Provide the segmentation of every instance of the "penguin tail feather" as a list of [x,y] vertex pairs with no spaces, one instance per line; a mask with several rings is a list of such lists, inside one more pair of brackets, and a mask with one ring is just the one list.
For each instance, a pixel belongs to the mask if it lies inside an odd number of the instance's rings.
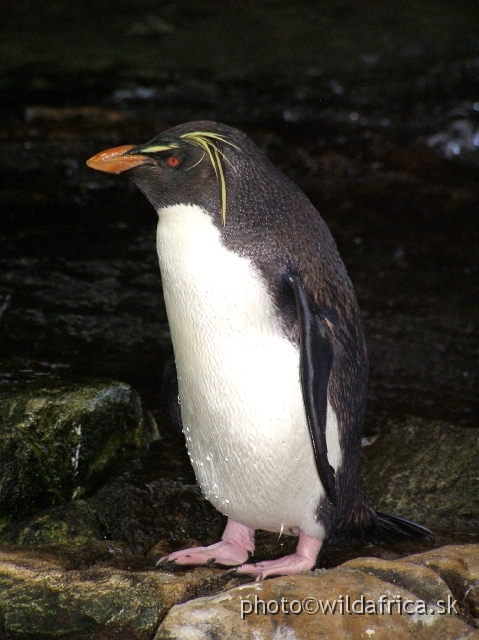
[[368,542],[393,544],[410,540],[431,540],[435,537],[434,533],[424,526],[398,516],[375,511],[369,501],[365,500],[350,511],[348,515],[341,522],[332,536],[334,540],[346,540],[351,541],[355,540],[364,543]]
[[380,512],[375,512],[376,517],[375,522],[376,525],[374,535],[378,542],[386,542],[395,543],[407,540],[431,540],[435,537],[434,533],[424,526],[401,517]]

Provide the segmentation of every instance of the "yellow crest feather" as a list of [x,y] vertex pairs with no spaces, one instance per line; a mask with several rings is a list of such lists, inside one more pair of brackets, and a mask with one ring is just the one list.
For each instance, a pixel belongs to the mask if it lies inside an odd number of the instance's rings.
[[202,148],[208,155],[220,185],[221,193],[221,206],[223,225],[226,226],[226,199],[227,195],[226,188],[226,184],[223,165],[223,160],[231,164],[214,142],[217,141],[227,144],[237,149],[240,149],[224,136],[212,132],[204,131],[196,131],[180,135],[180,138],[194,145]]

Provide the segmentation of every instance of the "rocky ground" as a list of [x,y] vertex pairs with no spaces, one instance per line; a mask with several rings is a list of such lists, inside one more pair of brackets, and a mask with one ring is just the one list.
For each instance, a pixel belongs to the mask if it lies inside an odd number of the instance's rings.
[[[336,2],[211,2],[134,0],[68,3],[61,0],[17,3],[0,1],[0,239],[0,638],[290,638],[476,638],[478,631],[479,466],[478,215],[479,83],[478,8],[476,2]],[[145,141],[170,125],[205,117],[243,128],[309,196],[330,226],[357,291],[367,337],[371,368],[363,469],[369,494],[377,508],[417,520],[435,530],[435,541],[391,547],[326,544],[315,573],[251,584],[247,578],[221,578],[220,568],[168,571],[156,569],[157,558],[186,544],[213,542],[221,533],[223,518],[200,496],[181,439],[165,416],[160,399],[162,372],[170,347],[154,245],[155,216],[148,203],[125,181],[91,172],[83,162],[95,152],[111,146]],[[381,595],[426,602],[425,613],[380,615],[284,613],[246,614],[255,597],[269,602],[337,599],[362,595],[376,602]],[[287,552],[295,540],[260,533],[256,557],[267,558]],[[439,615],[437,601],[457,600],[457,614]]]

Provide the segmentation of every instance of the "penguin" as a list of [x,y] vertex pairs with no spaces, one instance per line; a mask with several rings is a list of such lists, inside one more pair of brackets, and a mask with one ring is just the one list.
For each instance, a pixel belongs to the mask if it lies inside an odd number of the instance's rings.
[[[221,540],[213,545],[180,550],[163,557],[160,562],[184,565],[222,565],[260,580],[270,576],[297,574],[314,568],[323,542],[329,538],[394,541],[406,538],[430,538],[430,530],[399,517],[376,512],[364,493],[360,463],[360,451],[368,377],[368,361],[359,308],[354,290],[327,225],[301,190],[267,159],[266,155],[243,132],[219,123],[204,121],[179,125],[164,132],[146,144],[121,146],[101,152],[86,162],[92,169],[129,176],[150,201],[158,214],[157,247],[162,283],[176,366],[182,426],[190,459],[203,495],[228,519]],[[275,560],[252,562],[256,529],[299,537],[295,553]]]

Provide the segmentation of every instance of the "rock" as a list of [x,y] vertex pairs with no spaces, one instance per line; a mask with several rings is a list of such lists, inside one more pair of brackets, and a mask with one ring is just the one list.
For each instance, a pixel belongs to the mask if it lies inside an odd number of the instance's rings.
[[101,489],[88,500],[88,504],[93,508],[106,529],[109,538],[127,543],[134,553],[144,553],[160,540],[169,544],[168,552],[187,546],[190,539],[201,540],[201,544],[209,544],[219,540],[225,525],[225,519],[202,495],[197,485],[187,485],[177,481],[162,479],[153,480],[149,482],[140,481],[128,473]]
[[103,540],[108,537],[105,527],[92,507],[83,500],[75,500],[71,502],[45,510],[33,516],[6,526],[0,534],[0,544],[23,545],[60,543],[74,545],[81,545],[90,541]]
[[104,379],[72,380],[51,376],[40,381],[2,387],[0,393],[0,529],[13,518],[17,519],[39,511],[49,506],[64,503],[82,494],[86,485],[92,482],[117,453],[125,449],[143,447],[158,436],[156,426],[144,413],[138,394],[127,384]]
[[376,509],[400,515],[422,523],[430,527],[443,526],[461,530],[477,531],[479,520],[479,429],[461,427],[439,422],[431,422],[417,418],[409,418],[402,421],[390,421],[374,444],[364,449],[364,478],[367,492]]
[[447,583],[453,593],[462,603],[467,613],[475,620],[475,624],[479,629],[479,545],[451,545],[423,553],[410,556],[404,559],[405,563],[410,563],[423,565],[432,569]]
[[[176,568],[172,571],[156,570],[154,557],[131,556],[126,545],[113,542],[91,542],[85,545],[51,545],[0,548],[0,630],[15,637],[70,638],[77,640],[130,639],[151,639],[156,631],[155,640],[189,639],[193,640],[215,640],[219,638],[297,640],[316,638],[336,640],[359,638],[414,640],[479,640],[479,631],[474,631],[472,614],[477,613],[477,594],[479,545],[451,546],[393,561],[374,558],[359,558],[331,570],[319,570],[298,576],[276,578],[253,584],[247,576],[221,579],[222,570],[214,568]],[[400,601],[403,607],[417,607],[417,611],[399,612]],[[449,613],[441,613],[441,601],[451,608]],[[466,615],[456,615],[455,606]],[[381,595],[385,603],[381,609]]]
[[[130,470],[106,484],[87,500],[75,500],[67,504],[52,507],[30,517],[6,526],[0,534],[0,544],[84,544],[90,540],[115,540],[126,544],[131,553],[145,554],[154,544],[160,550],[154,556],[158,558],[174,550],[195,544],[207,544],[220,540],[226,519],[202,496],[198,486],[163,478],[150,479],[148,470],[141,470],[141,459],[134,459],[140,468],[135,472]],[[156,475],[170,471],[162,469],[160,464]]]
[[179,439],[165,437],[152,443],[148,449],[137,455],[124,458],[109,467],[108,473],[102,476],[103,485],[89,497],[74,500],[69,503],[50,507],[32,516],[10,522],[0,533],[0,544],[84,544],[90,540],[115,540],[126,544],[132,553],[142,554],[157,545],[157,552],[151,552],[156,559],[171,551],[195,544],[209,544],[220,539],[226,520],[202,495],[195,481],[184,443]]
[[405,560],[396,560],[392,561],[378,558],[363,557],[355,559],[342,564],[340,568],[348,568],[361,571],[374,576],[383,581],[414,593],[416,597],[431,605],[440,600],[444,600],[453,595],[445,581],[434,571],[423,565],[413,566]]
[[40,548],[34,551],[26,548],[12,547],[0,549],[0,635],[9,637],[62,638],[88,639],[149,640],[160,622],[172,605],[200,595],[210,594],[239,583],[238,578],[227,581],[221,578],[221,569],[201,568],[175,573],[154,570],[154,564],[139,570],[106,566],[109,557],[121,556],[122,548],[108,543],[95,543],[84,548]]
[[[457,615],[440,615],[428,604],[419,604],[426,585],[426,592],[434,599],[438,595],[448,596],[449,590],[441,580],[424,567],[412,573],[419,579],[419,593],[379,578],[363,565],[367,572],[344,565],[336,569],[289,577],[282,577],[237,587],[218,595],[201,598],[173,607],[161,625],[154,640],[192,639],[197,640],[212,640],[217,638],[303,640],[317,639],[340,640],[354,638],[370,638],[377,640],[396,638],[403,640],[479,640],[479,634]],[[399,613],[397,601],[401,598],[403,603],[411,599],[419,611],[413,614]],[[380,614],[380,596],[397,602],[391,605],[391,613]],[[395,571],[391,567],[383,566],[384,575],[399,576],[404,573],[404,566]],[[335,600],[336,606],[335,613],[321,611],[321,603],[325,608],[327,601],[332,607]],[[409,582],[413,588],[416,582],[412,578]],[[358,613],[347,613],[355,608]],[[423,605],[426,611],[421,613]]]

